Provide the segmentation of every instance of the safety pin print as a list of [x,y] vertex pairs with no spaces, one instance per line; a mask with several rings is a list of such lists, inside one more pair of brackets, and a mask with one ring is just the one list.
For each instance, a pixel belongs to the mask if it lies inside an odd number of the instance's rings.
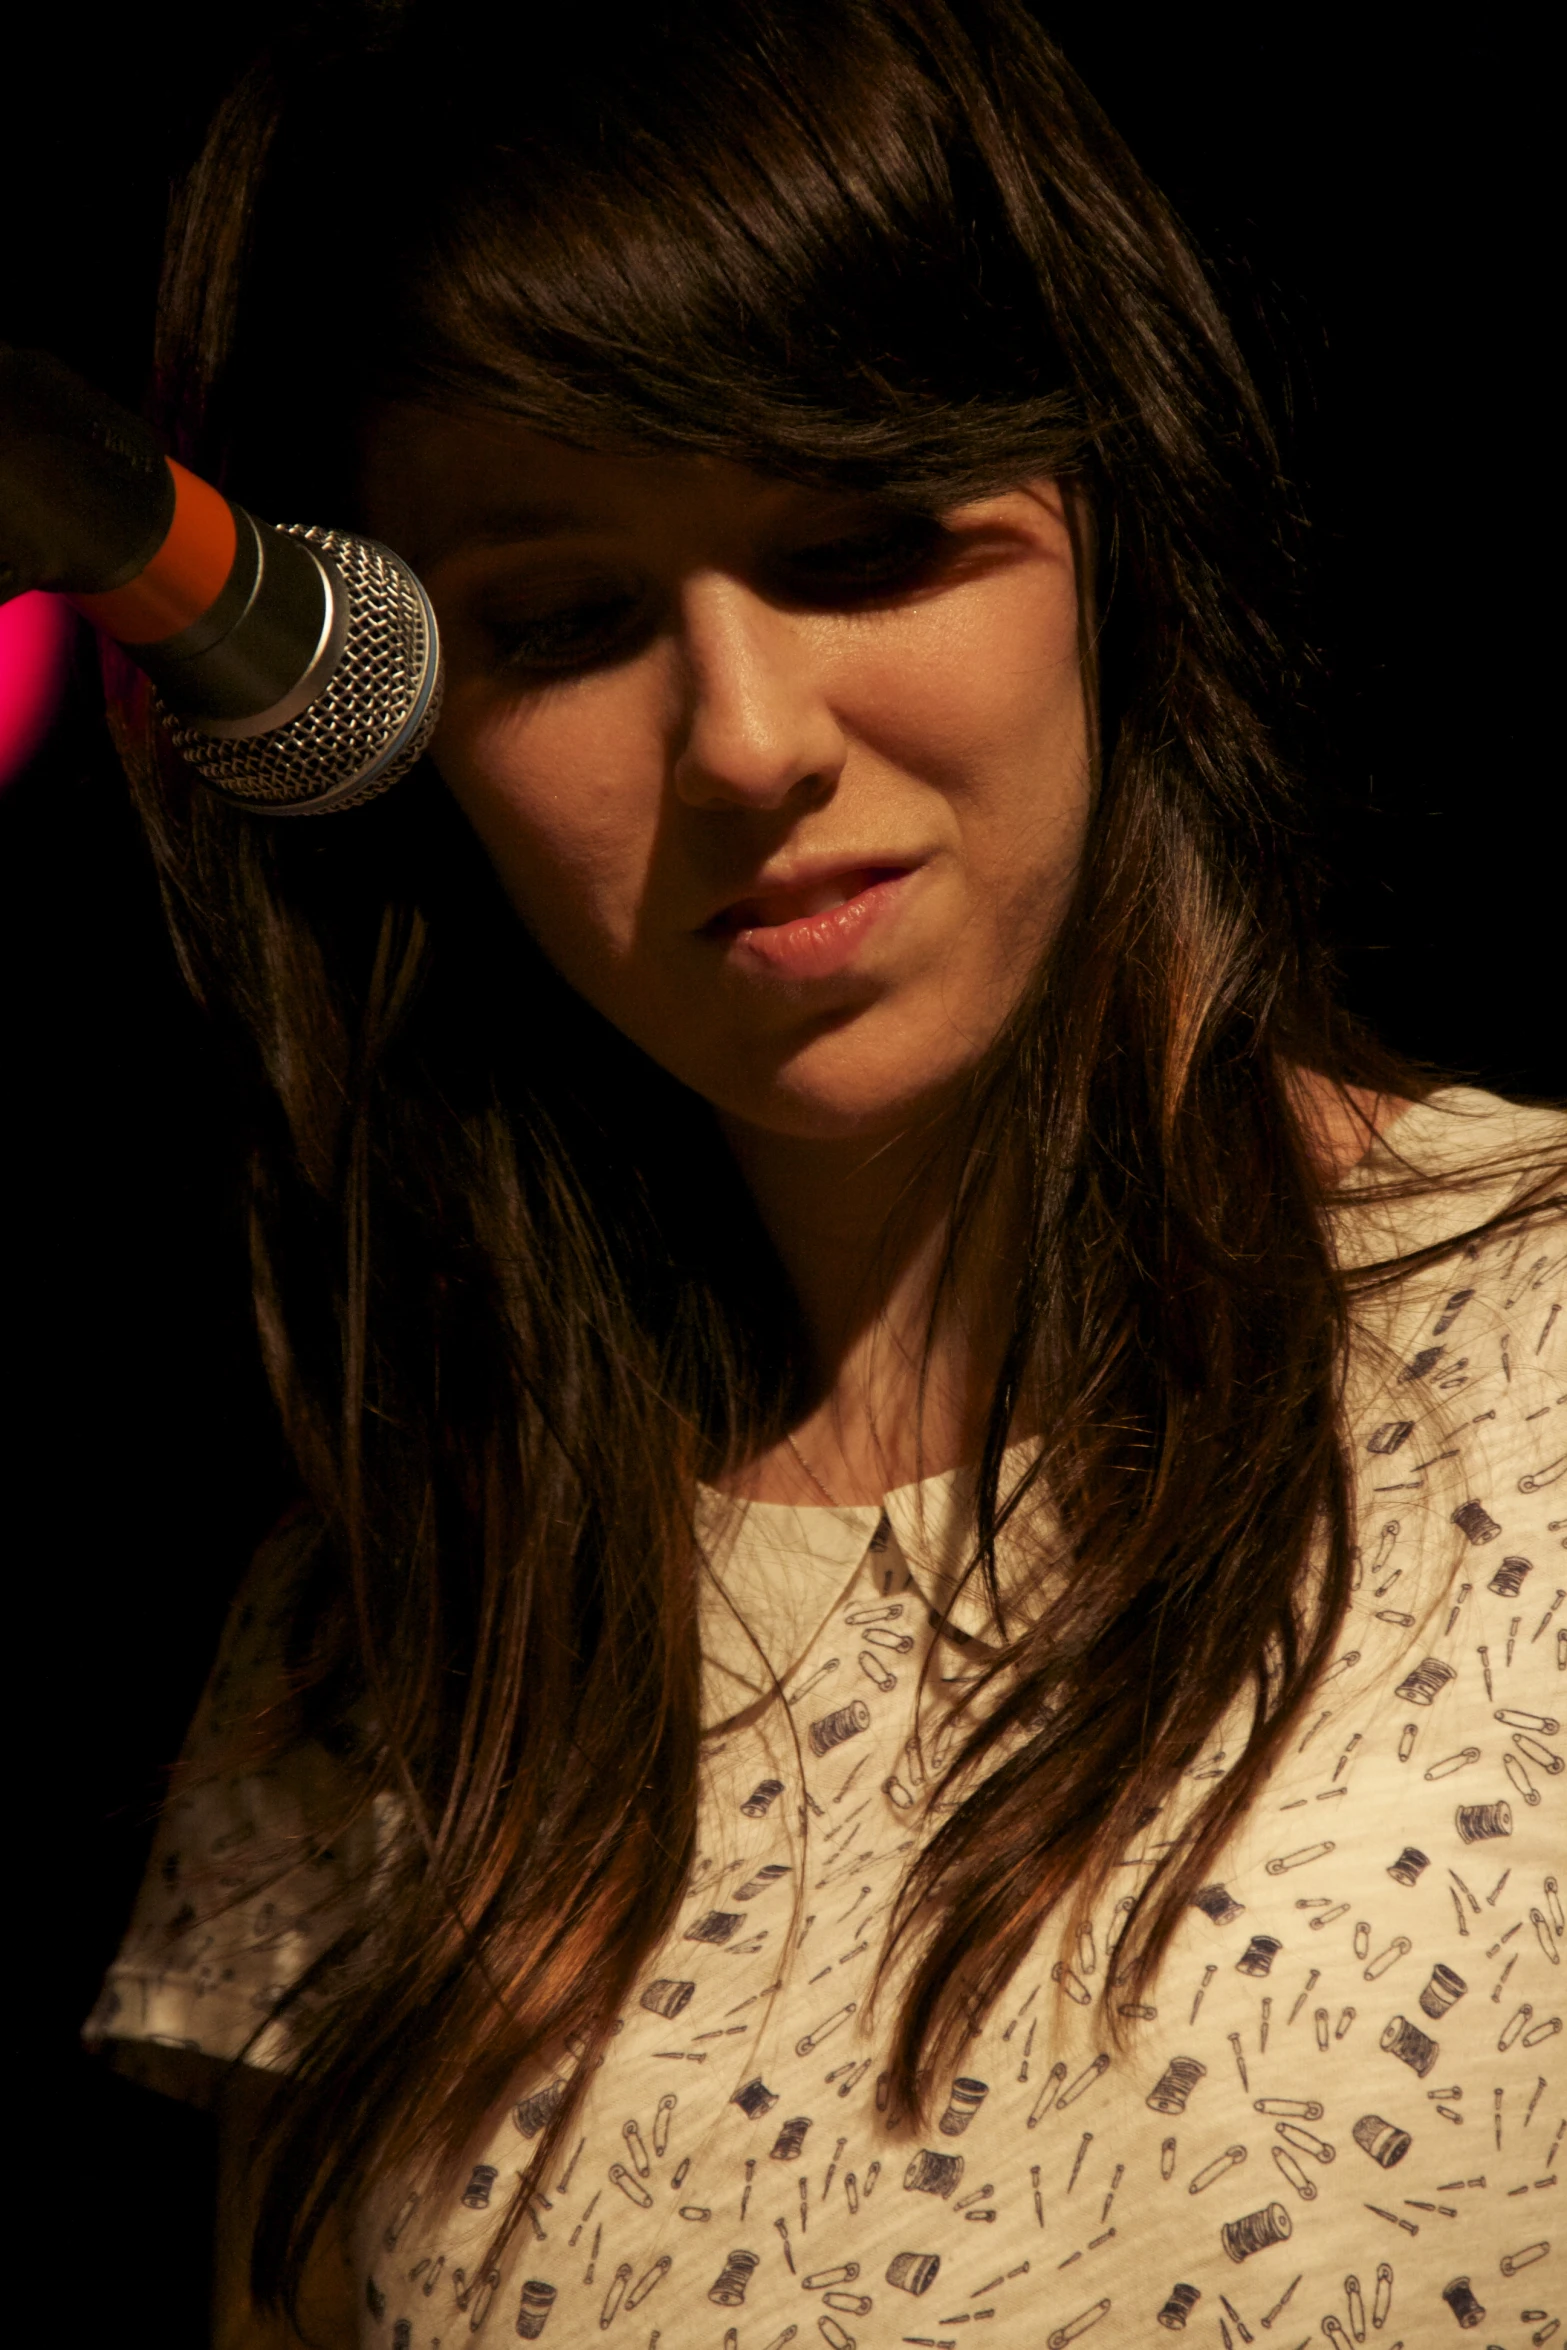
[[[1154,1980],[1115,1982],[1139,1888],[1245,1752],[1245,1724],[1211,1732],[1092,1915],[1045,1932],[921,2095],[918,2127],[876,2091],[891,2062],[875,1975],[909,1864],[949,1812],[931,1806],[957,1705],[991,1666],[977,1615],[932,1657],[931,1606],[887,1518],[781,1676],[784,1695],[705,1747],[698,1849],[675,1921],[640,1969],[543,2186],[535,2182],[499,2275],[483,2246],[580,2070],[580,2052],[519,2079],[490,2145],[476,2145],[445,2203],[392,2185],[375,2223],[374,2340],[400,2350],[498,2334],[560,2350],[603,2338],[611,2350],[936,2350],[1129,2350],[1180,2339],[1218,2350],[1424,2350],[1448,2339],[1567,2350],[1545,2280],[1561,2255],[1548,2222],[1567,2122],[1560,2109],[1567,1692],[1563,1505],[1560,1316],[1533,1355],[1561,1282],[1509,1236],[1435,1274],[1398,1328],[1388,1380],[1353,1420],[1359,1578],[1327,1667],[1236,1840],[1216,1848]],[[292,1911],[248,1914],[244,1949],[288,1951]],[[1503,1300],[1517,1289],[1529,1316],[1502,1368]],[[186,1828],[164,1916],[186,1892],[196,1840]],[[223,1949],[210,1943],[190,1970],[216,1999]]]

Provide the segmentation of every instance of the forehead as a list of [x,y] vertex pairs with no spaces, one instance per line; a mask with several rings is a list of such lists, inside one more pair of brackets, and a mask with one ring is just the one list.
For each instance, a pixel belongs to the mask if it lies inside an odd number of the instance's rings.
[[517,420],[491,414],[457,414],[405,405],[376,410],[364,431],[361,497],[370,529],[394,543],[418,568],[429,569],[461,552],[560,539],[755,533],[864,501],[766,476],[720,458],[680,453],[588,450],[558,441]]

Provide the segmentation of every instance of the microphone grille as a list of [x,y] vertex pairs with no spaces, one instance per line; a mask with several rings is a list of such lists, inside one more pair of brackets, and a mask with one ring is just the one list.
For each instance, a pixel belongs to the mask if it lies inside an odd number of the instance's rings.
[[170,718],[174,744],[214,789],[256,813],[277,816],[340,812],[361,805],[403,777],[425,750],[438,720],[441,695],[439,640],[433,611],[418,576],[391,550],[373,540],[316,526],[281,525],[316,551],[347,608],[342,651],[321,688],[306,706],[275,729],[238,739],[223,739]]

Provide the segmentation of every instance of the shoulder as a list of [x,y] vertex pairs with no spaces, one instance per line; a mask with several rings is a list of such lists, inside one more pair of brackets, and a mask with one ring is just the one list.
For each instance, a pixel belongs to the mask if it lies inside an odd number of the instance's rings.
[[1567,1110],[1558,1105],[1514,1102],[1475,1088],[1446,1086],[1382,1126],[1370,1148],[1342,1181],[1332,1201],[1332,1224],[1340,1261],[1350,1272],[1361,1272],[1425,1252],[1451,1247],[1500,1217],[1527,1211],[1531,1221],[1567,1225]]
[[1509,1673],[1554,1678],[1567,1480],[1567,1117],[1456,1088],[1398,1121],[1374,1180],[1368,1232],[1360,1231],[1364,1285],[1355,1296],[1345,1420],[1355,1480],[1363,1568],[1352,1610],[1355,1645],[1367,1655],[1412,1644],[1440,1657],[1451,1640],[1482,1658],[1505,1654]]

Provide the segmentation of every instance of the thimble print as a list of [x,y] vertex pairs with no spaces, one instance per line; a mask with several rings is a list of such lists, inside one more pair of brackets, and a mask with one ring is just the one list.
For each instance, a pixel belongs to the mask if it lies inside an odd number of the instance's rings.
[[661,1978],[646,1986],[641,1995],[640,2003],[643,2008],[668,2020],[672,2020],[683,2012],[695,1992],[695,1983],[687,1980]]
[[902,2182],[906,2191],[933,2194],[945,2199],[949,2198],[961,2180],[964,2167],[963,2156],[920,2149],[908,2165]]
[[711,1945],[721,1945],[731,1940],[738,1928],[746,1922],[743,1913],[728,1913],[715,1911],[707,1913],[686,1930],[684,1938],[688,1941]]
[[566,2095],[568,2085],[564,2079],[556,2079],[521,2100],[513,2110],[513,2121],[519,2132],[529,2140],[538,2135],[553,2117]]
[[1363,2116],[1353,2124],[1351,2134],[1354,2142],[1382,2168],[1389,2169],[1397,2165],[1408,2151],[1412,2141],[1411,2134],[1374,2113]]
[[1463,1997],[1467,1989],[1466,1981],[1446,1965],[1438,1963],[1433,1968],[1429,1981],[1419,1994],[1418,2003],[1422,2011],[1431,2019],[1438,2019]]
[[889,2285],[915,2296],[924,2294],[936,2278],[941,2264],[939,2254],[905,2251],[894,2256],[886,2271],[886,2281]]

